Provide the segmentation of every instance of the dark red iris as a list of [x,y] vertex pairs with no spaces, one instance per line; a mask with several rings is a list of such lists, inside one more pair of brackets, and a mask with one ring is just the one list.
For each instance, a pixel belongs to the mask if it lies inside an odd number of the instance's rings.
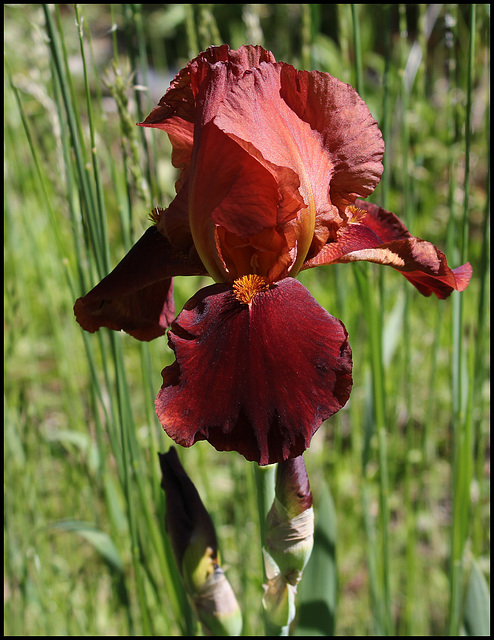
[[351,353],[343,324],[328,314],[295,279],[300,270],[326,264],[366,260],[398,269],[422,294],[445,298],[455,289],[462,292],[471,277],[470,264],[451,270],[444,255],[434,245],[412,236],[394,214],[360,199],[373,192],[381,177],[384,146],[377,124],[354,89],[325,73],[297,71],[260,47],[245,46],[233,52],[227,45],[208,48],[179,72],[161,101],[141,125],[166,130],[173,146],[172,162],[180,171],[176,186],[177,196],[166,210],[154,210],[155,227],[151,227],[113,272],[75,305],[76,317],[85,330],[94,331],[101,326],[124,330],[140,340],[149,340],[163,334],[174,316],[170,277],[197,274],[210,275],[217,283],[196,293],[170,327],[169,340],[177,361],[163,370],[163,386],[156,400],[156,411],[168,435],[185,447],[205,438],[219,450],[234,450],[263,465],[300,456],[323,421],[344,406],[351,392]]

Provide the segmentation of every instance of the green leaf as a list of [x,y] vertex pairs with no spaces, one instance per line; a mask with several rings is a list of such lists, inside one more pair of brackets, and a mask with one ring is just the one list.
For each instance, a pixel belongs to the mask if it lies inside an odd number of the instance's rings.
[[81,536],[99,552],[103,559],[114,572],[123,573],[123,564],[120,553],[110,536],[90,523],[71,520],[64,520],[52,524],[49,528],[72,532]]
[[472,557],[471,564],[471,569],[466,592],[463,617],[463,623],[467,636],[490,636],[490,594],[486,579],[476,562]]
[[306,567],[298,589],[297,617],[295,635],[330,636],[334,635],[337,593],[336,544],[337,533],[336,526],[336,514],[332,497],[329,489],[326,483],[320,483],[321,490],[319,498],[314,508],[316,521],[314,536],[314,548],[310,559]]

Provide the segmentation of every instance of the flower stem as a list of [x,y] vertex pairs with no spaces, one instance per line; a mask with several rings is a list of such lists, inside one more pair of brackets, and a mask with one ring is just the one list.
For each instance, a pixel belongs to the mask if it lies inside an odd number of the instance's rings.
[[265,542],[266,517],[269,510],[274,499],[275,491],[275,479],[276,465],[259,466],[255,463],[254,469],[257,493],[261,547]]
[[[259,520],[259,526],[261,546],[261,556],[262,550],[265,545],[266,525],[266,517],[275,497],[275,481],[276,465],[259,466],[255,463],[254,470],[257,493],[257,497]],[[265,636],[288,636],[288,626],[280,627],[272,624],[266,615],[264,615]],[[263,580],[264,584],[268,579],[264,573]],[[263,567],[265,566],[263,558]]]

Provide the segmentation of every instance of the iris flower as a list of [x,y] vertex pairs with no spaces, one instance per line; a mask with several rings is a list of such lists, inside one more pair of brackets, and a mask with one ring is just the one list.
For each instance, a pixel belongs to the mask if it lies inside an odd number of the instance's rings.
[[[162,371],[163,383],[156,400],[156,412],[168,436],[185,448],[205,438],[218,450],[234,450],[263,466],[301,455],[322,423],[346,404],[352,387],[352,357],[345,326],[321,307],[296,277],[301,270],[323,265],[364,260],[389,266],[402,273],[423,295],[443,298],[466,287],[472,274],[469,263],[451,270],[443,253],[430,243],[412,236],[395,214],[362,200],[371,194],[382,176],[384,145],[379,127],[355,89],[324,72],[296,70],[259,46],[243,46],[235,51],[225,45],[208,48],[178,73],[158,105],[140,125],[166,131],[172,144],[172,164],[179,170],[175,198],[166,209],[153,209],[151,226],[115,269],[84,297],[77,300],[74,311],[81,326],[92,333],[102,327],[125,331],[140,340],[151,340],[166,333],[177,360]],[[216,282],[197,291],[174,320],[172,276],[208,275]]]

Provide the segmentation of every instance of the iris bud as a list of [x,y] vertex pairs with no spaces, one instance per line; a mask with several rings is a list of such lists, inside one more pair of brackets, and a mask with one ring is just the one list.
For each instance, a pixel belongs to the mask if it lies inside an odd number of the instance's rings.
[[267,516],[266,529],[266,550],[277,565],[288,584],[295,585],[300,581],[303,570],[310,557],[313,545],[314,517],[312,505],[312,496],[303,457],[303,455],[278,464],[277,471],[274,502]]
[[312,504],[312,496],[303,457],[299,457],[279,463],[277,467],[275,493],[273,504],[267,516],[264,555],[264,561],[267,583],[264,587],[263,604],[267,621],[273,628],[273,635],[285,635],[295,616],[295,600],[297,585],[301,579],[303,570],[309,560],[313,546],[314,518]]
[[162,477],[161,485],[166,494],[166,517],[165,521],[172,548],[185,588],[204,630],[207,635],[235,636],[240,634],[242,626],[242,617],[237,601],[231,586],[219,564],[218,544],[213,523],[200,498],[199,493],[181,465],[175,449],[171,447],[168,453],[159,455]]

